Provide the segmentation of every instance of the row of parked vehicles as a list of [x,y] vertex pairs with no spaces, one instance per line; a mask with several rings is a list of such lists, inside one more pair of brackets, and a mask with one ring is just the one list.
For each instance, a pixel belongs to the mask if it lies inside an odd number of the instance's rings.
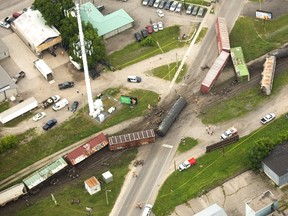
[[140,32],[136,32],[134,35],[137,42],[139,42],[143,39],[147,37],[148,37],[148,35],[153,33],[154,32],[162,31],[164,29],[164,25],[163,22],[159,21],[159,22],[152,23],[152,25],[147,25],[144,30],[143,28]]

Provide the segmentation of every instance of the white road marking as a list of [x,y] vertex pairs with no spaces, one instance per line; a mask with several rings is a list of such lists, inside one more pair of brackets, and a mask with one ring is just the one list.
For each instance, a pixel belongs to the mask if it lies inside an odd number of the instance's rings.
[[174,147],[172,145],[164,144],[161,146],[172,149]]

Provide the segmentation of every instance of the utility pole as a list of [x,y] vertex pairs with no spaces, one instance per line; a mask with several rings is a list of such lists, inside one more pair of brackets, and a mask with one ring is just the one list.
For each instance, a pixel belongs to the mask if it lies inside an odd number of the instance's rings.
[[82,24],[80,14],[80,7],[78,3],[75,3],[77,19],[78,23],[79,35],[80,45],[81,49],[82,57],[84,72],[86,88],[87,93],[87,97],[89,109],[89,114],[91,117],[94,111],[93,101],[92,94],[91,85],[89,75],[88,67],[87,63],[87,59],[85,47],[84,36],[82,28]]

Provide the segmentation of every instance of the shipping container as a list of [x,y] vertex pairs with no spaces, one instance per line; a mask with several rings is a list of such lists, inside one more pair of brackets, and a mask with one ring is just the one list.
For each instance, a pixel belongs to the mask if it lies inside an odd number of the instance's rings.
[[213,64],[206,75],[206,76],[202,82],[200,89],[201,92],[205,94],[209,93],[209,92],[218,78],[226,64],[228,60],[229,54],[228,52],[224,51],[222,51]]
[[37,101],[34,97],[31,97],[14,106],[0,113],[0,121],[3,125],[4,124],[30,111],[38,106],[38,102]]
[[220,54],[222,50],[224,50],[228,52],[230,52],[230,47],[229,34],[226,22],[226,19],[223,17],[218,17],[216,21],[215,28],[216,26],[216,34],[218,46],[218,50]]
[[38,59],[33,62],[35,67],[38,69],[38,70],[50,84],[54,83],[55,81],[54,82],[53,72],[50,68],[44,61],[43,59]]
[[150,130],[146,130],[132,133],[122,135],[114,136],[109,137],[109,149],[113,151],[132,147],[136,147],[147,144],[152,143],[154,143],[156,139],[155,133],[153,129],[148,129]]
[[132,105],[136,105],[138,102],[137,98],[135,97],[121,95],[120,98],[120,103],[123,104]]
[[245,60],[242,49],[241,47],[234,47],[236,48],[231,48],[231,57],[234,67],[236,73],[237,79],[239,82],[248,81],[250,80],[250,75],[247,66],[245,62]]
[[11,201],[16,201],[18,198],[27,193],[27,190],[24,184],[22,183],[18,183],[20,184],[17,184],[0,192],[0,206],[4,206],[7,203]]
[[59,172],[68,166],[67,162],[61,157],[55,161],[50,163],[47,165],[41,168],[24,179],[23,182],[27,187],[29,190],[36,187],[42,183],[55,174]]
[[80,146],[75,149],[66,155],[65,156],[66,161],[72,165],[78,164],[79,163],[87,158],[96,152],[102,149],[106,146],[108,145],[108,140],[106,136],[102,133]]
[[268,58],[266,58],[266,60],[263,66],[264,66],[263,72],[261,73],[262,77],[260,84],[261,84],[261,92],[267,94],[265,95],[270,95],[272,90],[273,83],[275,71],[276,63],[276,58],[275,56],[271,56]]
[[164,119],[161,123],[156,130],[156,133],[160,136],[165,136],[169,129],[176,119],[186,105],[187,103],[186,99],[182,97],[179,97],[173,105]]

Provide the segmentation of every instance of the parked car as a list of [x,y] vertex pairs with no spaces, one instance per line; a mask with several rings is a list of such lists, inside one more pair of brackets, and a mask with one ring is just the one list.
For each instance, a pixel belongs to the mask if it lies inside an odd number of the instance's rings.
[[143,0],[142,4],[145,6],[148,5],[149,0]]
[[166,0],[162,0],[159,5],[158,7],[159,9],[163,9],[165,6],[167,2]]
[[12,80],[15,81],[13,82],[17,84],[19,80],[23,79],[26,75],[24,71],[20,71],[19,73],[15,74],[12,78]]
[[150,216],[152,211],[152,207],[154,207],[150,204],[146,204],[142,213],[142,216]]
[[42,118],[46,117],[46,113],[44,112],[40,112],[38,113],[34,116],[33,116],[32,120],[36,122],[37,121],[41,120]]
[[142,29],[144,30],[141,30],[142,37],[145,38],[148,36],[148,31],[146,29]]
[[63,108],[67,105],[68,105],[69,102],[68,101],[65,97],[64,99],[62,99],[53,105],[53,107],[52,107],[54,111],[57,111]]
[[148,5],[148,6],[152,7],[154,4],[155,0],[149,0]]
[[180,12],[182,9],[182,3],[180,3],[182,2],[178,3],[177,8],[176,6],[175,12]]
[[137,31],[134,35],[137,42],[140,42],[142,39],[142,37],[140,33],[138,32]]
[[71,112],[75,112],[77,109],[79,105],[79,102],[78,101],[74,101],[71,106],[70,110]]
[[52,119],[50,120],[42,127],[44,131],[45,130],[46,131],[50,129],[57,124],[57,120],[56,119]]
[[58,84],[58,86],[60,90],[74,87],[74,82],[66,82]]
[[146,28],[148,33],[151,34],[153,33],[153,27],[151,25],[147,25]]
[[190,15],[192,12],[194,6],[191,4],[189,4],[188,8],[187,6],[186,14]]
[[162,10],[161,9],[157,9],[156,12],[160,18],[164,17],[164,14]]
[[158,32],[159,28],[158,30],[158,24],[157,23],[153,23],[152,25],[153,29],[154,32]]
[[168,0],[164,7],[165,10],[169,10],[171,6],[173,3],[173,1],[172,0]]
[[161,0],[155,0],[154,5],[153,3],[153,7],[157,8],[159,5]]
[[193,9],[191,14],[194,16],[196,16],[198,12],[199,8],[199,6],[195,5]]
[[161,22],[156,23],[158,24],[158,28],[159,30],[163,30],[164,28],[163,22],[159,21]]
[[177,1],[174,1],[170,7],[169,11],[170,10],[171,11],[175,11],[176,7],[177,7],[178,3]]
[[9,29],[10,28],[10,24],[6,22],[0,21],[0,26],[4,28]]
[[4,18],[4,22],[8,23],[9,24],[10,24],[16,19],[12,16],[8,17],[10,16]]
[[262,118],[261,118],[260,122],[264,125],[268,123],[274,119],[275,119],[276,115],[274,113],[270,113],[268,114]]
[[200,7],[198,12],[197,15],[197,16],[202,17],[204,17],[207,9],[204,7]]
[[127,79],[128,82],[140,83],[142,81],[141,77],[137,76],[128,76]]
[[221,140],[225,140],[229,138],[230,137],[235,136],[233,135],[237,135],[238,131],[235,127],[232,127],[228,129],[222,134],[221,134],[220,138]]

